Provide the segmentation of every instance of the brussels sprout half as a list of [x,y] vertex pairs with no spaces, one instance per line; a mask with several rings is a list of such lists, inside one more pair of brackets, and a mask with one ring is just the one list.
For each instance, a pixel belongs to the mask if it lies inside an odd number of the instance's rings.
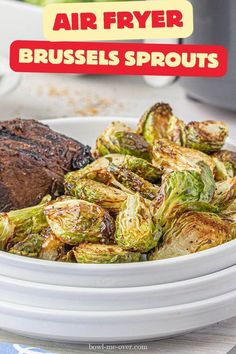
[[186,137],[186,141],[187,147],[199,150],[206,153],[212,153],[221,150],[225,143],[225,141],[228,135],[228,128],[225,123],[221,122],[213,121],[205,121],[201,122],[192,122],[185,126]]
[[70,245],[76,245],[81,242],[102,243],[108,243],[112,242],[115,230],[113,218],[103,209],[97,205],[83,200],[71,199],[72,200],[67,199],[60,201],[54,201],[48,204],[45,208],[45,215],[48,223],[52,231],[59,240]]
[[134,252],[126,251],[118,246],[116,245],[112,245],[90,244],[82,244],[77,247],[73,249],[73,251],[75,258],[78,263],[86,263],[103,264],[122,263],[139,262],[141,256],[139,252]]
[[149,260],[157,260],[176,257],[198,252],[220,245],[231,240],[235,235],[235,231],[233,231],[232,226],[229,222],[226,221],[218,215],[206,212],[186,212],[173,221],[172,225],[164,235],[162,243],[149,255]]
[[82,179],[78,179],[74,185],[70,184],[65,184],[65,188],[68,193],[73,196],[79,199],[85,200],[92,203],[96,203],[98,205],[113,212],[117,212],[121,209],[122,203],[127,199],[127,194],[123,191],[113,187],[107,186],[99,182],[92,180]]
[[178,146],[178,145],[172,143],[165,139],[161,139],[156,141],[153,149],[153,165],[166,172],[186,170],[192,170],[199,171],[199,166],[197,165],[199,162],[203,162],[211,168],[212,174],[215,170],[215,163],[211,157],[197,150],[192,149]]
[[117,217],[116,222],[116,230],[115,239],[117,244],[124,249],[129,250],[138,251],[142,253],[148,252],[148,251],[157,246],[157,244],[161,236],[161,232],[160,227],[154,224],[152,219],[152,215],[149,207],[145,202],[145,200],[138,194],[133,195],[129,195],[127,199],[124,203],[120,212]]
[[147,143],[143,137],[133,132],[130,128],[119,122],[113,122],[97,139],[96,144],[96,148],[100,156],[102,156],[113,153],[136,156],[136,157],[145,159],[146,160],[151,161],[151,146]]
[[201,174],[195,171],[179,171],[170,173],[164,178],[158,198],[152,202],[152,208],[155,222],[160,225],[165,229],[167,229],[170,223],[174,218],[185,210],[219,210],[213,207],[210,203],[213,197],[215,186],[214,180],[208,167],[205,170],[204,166]]

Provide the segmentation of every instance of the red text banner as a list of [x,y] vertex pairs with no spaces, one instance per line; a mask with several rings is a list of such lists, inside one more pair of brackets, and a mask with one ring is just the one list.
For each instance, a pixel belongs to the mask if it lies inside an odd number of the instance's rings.
[[154,75],[183,76],[202,76],[213,77],[224,76],[227,71],[227,52],[225,48],[221,46],[193,45],[168,45],[127,43],[93,42],[58,42],[36,41],[16,41],[12,43],[10,50],[10,65],[13,70],[19,72],[71,73],[96,74],[135,75]]

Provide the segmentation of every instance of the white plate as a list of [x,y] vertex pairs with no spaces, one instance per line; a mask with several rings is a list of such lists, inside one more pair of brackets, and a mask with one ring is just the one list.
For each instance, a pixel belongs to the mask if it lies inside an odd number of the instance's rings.
[[[10,254],[4,252],[0,252],[0,275],[8,276],[13,278],[35,282],[50,284],[80,287],[133,287],[151,285],[174,282],[194,278],[213,273],[232,266],[236,264],[236,239],[223,245],[205,251],[190,255],[165,260],[130,264],[95,265],[77,264],[70,264],[45,261],[18,256]],[[79,117],[44,121],[54,129],[67,135],[77,139],[82,142],[93,146],[97,135],[113,120],[117,119],[121,120],[134,127],[137,121],[132,118],[123,119],[115,117],[111,118],[85,117]],[[235,150],[235,145],[229,144],[228,147]]]
[[63,309],[79,311],[106,311],[129,310],[147,309],[164,307],[189,303],[204,300],[227,293],[236,289],[236,266],[225,270],[199,278],[173,283],[150,286],[129,288],[93,288],[67,287],[36,283],[13,279],[8,277],[0,276],[0,301],[5,301],[21,305],[53,309]]
[[97,312],[50,310],[25,306],[4,302],[0,302],[0,327],[5,330],[11,331],[28,336],[37,337],[41,339],[59,340],[59,341],[99,343],[139,341],[166,337],[172,336],[206,326],[232,317],[236,315],[236,290],[221,296],[198,302],[185,305],[181,305],[156,309],[127,311]]

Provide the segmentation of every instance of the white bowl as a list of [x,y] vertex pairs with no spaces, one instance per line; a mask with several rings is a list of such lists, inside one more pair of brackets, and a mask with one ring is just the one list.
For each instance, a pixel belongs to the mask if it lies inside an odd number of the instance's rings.
[[150,286],[129,288],[91,288],[69,287],[52,285],[36,283],[13,279],[8,277],[0,276],[0,302],[3,301],[14,303],[20,305],[60,310],[89,311],[107,311],[132,310],[158,308],[184,304],[204,300],[236,290],[236,266],[235,266],[219,272],[202,277],[173,283]]
[[[100,288],[103,287],[134,287],[174,282],[194,278],[213,273],[232,266],[236,264],[236,239],[223,245],[204,251],[195,254],[164,260],[139,263],[106,265],[106,264],[97,265],[89,264],[71,264],[31,259],[6,253],[7,252],[0,252],[0,275],[8,276],[13,278],[35,282],[67,286]],[[54,129],[67,135],[77,139],[82,142],[93,146],[97,136],[109,123],[117,118],[79,117],[44,121]],[[137,121],[131,118],[123,119],[119,119],[134,127]],[[228,148],[236,150],[235,145],[229,144]]]
[[13,304],[9,302],[0,302],[0,327],[5,330],[16,332],[23,335],[59,341],[98,343],[140,341],[167,337],[190,331],[227,319],[236,315],[236,290],[225,295],[194,303],[156,309],[125,311],[113,311],[109,312],[103,311],[98,312],[51,310]]

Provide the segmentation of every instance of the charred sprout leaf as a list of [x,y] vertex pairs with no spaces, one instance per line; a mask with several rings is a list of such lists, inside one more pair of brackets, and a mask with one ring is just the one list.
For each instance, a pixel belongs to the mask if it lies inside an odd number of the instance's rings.
[[181,215],[178,219],[174,220],[171,226],[164,236],[162,244],[150,255],[149,260],[157,260],[169,258],[191,254],[211,248],[222,244],[231,240],[235,233],[232,228],[232,225],[216,214],[204,212],[188,212]]
[[185,129],[186,133],[186,139],[188,147],[202,151],[206,153],[210,153],[218,151],[224,146],[226,138],[228,135],[228,129],[225,123],[221,122],[211,121],[206,121],[202,122],[192,122],[187,125]]
[[14,228],[14,232],[9,236],[11,239],[11,244],[15,245],[14,244],[24,240],[25,237],[30,234],[37,234],[41,232],[45,228],[48,226],[47,221],[44,215],[44,208],[47,203],[51,198],[50,195],[43,198],[40,204],[27,208],[16,210],[11,211],[4,215],[7,215],[8,221],[6,221],[6,216],[4,216],[5,225],[0,226],[4,228],[3,229],[7,227]]
[[222,150],[213,154],[213,157],[221,161],[224,166],[226,171],[227,171],[227,175],[228,177],[232,177],[236,176],[236,152],[234,152],[226,150]]
[[13,222],[11,222],[7,214],[8,213],[1,213],[0,216],[0,250],[4,250],[7,243],[9,239],[13,237],[15,228],[15,226]]
[[93,180],[82,179],[78,179],[74,185],[70,184],[66,184],[65,187],[68,193],[75,197],[79,199],[85,200],[89,202],[98,204],[100,206],[113,212],[117,212],[121,209],[122,203],[127,199],[127,193],[123,192],[123,191],[113,187],[107,186],[104,184],[97,182]]
[[216,183],[216,188],[213,200],[213,204],[219,207],[220,210],[224,210],[230,207],[231,203],[232,205],[236,198],[236,178],[232,178],[225,181],[219,182]]
[[212,157],[212,158],[215,164],[215,177],[216,181],[223,181],[228,179],[234,177],[234,170],[225,164],[217,158],[213,156]]
[[57,260],[63,262],[76,263],[76,259],[74,253],[74,252],[75,251],[71,250],[69,251],[64,255],[62,256]]
[[123,124],[119,122],[114,122],[97,138],[96,147],[98,152],[100,156],[103,156],[112,153],[122,154],[126,155],[130,155],[145,159],[146,160],[151,160],[151,148],[149,144],[145,140],[143,137],[135,133],[129,128]]
[[124,168],[138,175],[144,179],[150,182],[154,183],[159,182],[160,179],[163,173],[163,171],[154,166],[146,160],[134,156],[128,155],[115,154],[111,154],[104,157],[106,159],[111,163],[121,168]]
[[134,195],[129,195],[127,199],[124,203],[120,212],[117,217],[116,222],[116,232],[115,239],[118,245],[124,249],[129,250],[138,251],[144,253],[148,251],[157,246],[157,244],[161,236],[161,232],[160,227],[154,225],[149,207],[145,202],[145,200],[138,194]]
[[212,206],[210,204],[214,191],[211,185],[211,177],[207,178],[205,170],[202,175],[195,171],[176,171],[178,172],[173,172],[166,176],[163,181],[159,195],[157,199],[153,201],[152,206],[155,222],[164,228],[168,228],[170,222],[179,214],[186,210],[211,210]]
[[178,145],[182,146],[186,146],[186,141],[185,124],[184,122],[175,116],[174,115],[170,118],[166,134],[166,138],[170,141]]
[[152,200],[156,198],[159,192],[159,187],[155,185],[154,185],[140,177],[136,174],[127,170],[128,169],[120,168],[113,164],[112,164],[108,167],[108,171],[112,173],[117,181],[123,185],[128,189],[134,192],[139,192],[141,196],[147,199]]
[[44,236],[44,241],[41,248],[40,252],[38,256],[40,259],[56,261],[61,257],[66,254],[66,247],[65,243],[58,239],[49,228],[45,231]]
[[199,162],[203,162],[208,165],[212,172],[214,172],[215,166],[213,159],[209,156],[199,151],[192,149],[181,147],[168,141],[168,140],[163,139],[155,142],[153,149],[153,165],[157,166],[159,169],[163,169],[166,172],[186,170],[191,170],[200,171],[198,164]]
[[96,147],[98,152],[100,156],[103,156],[108,154],[112,152],[117,153],[119,153],[119,146],[117,147],[118,144],[115,135],[118,132],[123,132],[121,131],[128,132],[132,132],[132,129],[120,122],[112,122],[105,130],[104,132],[100,134],[96,141]]
[[73,251],[77,262],[80,263],[108,264],[117,263],[122,263],[139,262],[141,257],[140,253],[136,252],[130,252],[123,249],[116,245],[112,245],[90,244],[81,244],[80,246],[76,247]]
[[72,199],[70,200],[66,199],[61,201],[54,201],[48,204],[45,208],[45,213],[49,226],[58,239],[65,243],[72,245],[76,245],[82,242],[90,242],[95,243],[99,242],[108,243],[113,239],[114,233],[114,220],[106,211],[97,205],[81,200]]
[[167,132],[170,118],[174,115],[171,108],[168,104],[162,103],[157,103],[145,112],[143,116],[142,116],[138,125],[137,133],[143,136],[147,142],[153,145],[155,141],[163,138],[167,138]]
[[39,234],[29,234],[26,238],[19,242],[14,245],[14,246],[10,248],[9,253],[25,256],[30,257],[36,258],[38,257],[41,250],[44,239],[44,236]]

